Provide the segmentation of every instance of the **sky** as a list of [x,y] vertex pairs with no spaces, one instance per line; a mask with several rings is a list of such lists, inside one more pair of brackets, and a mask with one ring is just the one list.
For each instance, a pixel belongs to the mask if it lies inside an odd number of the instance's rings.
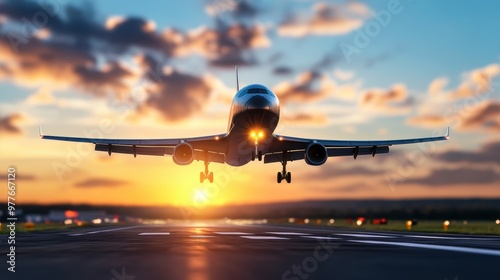
[[[17,199],[19,203],[87,203],[91,204],[199,206],[279,202],[315,199],[387,199],[461,197],[500,197],[500,37],[495,35],[500,28],[500,3],[493,1],[470,2],[442,1],[325,1],[291,0],[270,1],[244,0],[142,1],[138,2],[49,0],[45,1],[4,1],[0,2],[0,180],[5,182],[8,167],[15,166],[17,174]],[[303,161],[290,162],[287,169],[293,173],[293,184],[276,184],[276,172],[281,171],[281,165],[252,162],[240,168],[211,163],[215,184],[199,183],[199,172],[203,170],[203,162],[195,162],[189,166],[176,166],[171,158],[108,154],[93,151],[93,145],[40,140],[38,128],[42,126],[44,134],[89,137],[124,138],[160,138],[201,136],[226,132],[231,100],[235,93],[234,65],[240,65],[240,85],[261,83],[273,90],[281,101],[281,118],[276,133],[319,139],[394,139],[443,135],[450,126],[452,139],[445,142],[407,146],[394,146],[387,155],[331,158],[322,166],[309,166]]]

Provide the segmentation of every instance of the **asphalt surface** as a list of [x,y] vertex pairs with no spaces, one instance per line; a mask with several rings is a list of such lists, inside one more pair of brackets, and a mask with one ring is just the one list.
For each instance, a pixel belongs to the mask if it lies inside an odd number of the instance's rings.
[[221,223],[197,223],[191,224],[178,224],[111,227],[107,226],[35,233],[18,233],[16,237],[16,273],[7,271],[7,245],[4,235],[0,243],[0,279],[94,279],[119,280],[182,279],[198,280],[211,279],[434,279],[444,280],[485,279],[500,279],[500,236],[481,236],[386,232],[374,232],[326,227],[283,225],[240,225]]

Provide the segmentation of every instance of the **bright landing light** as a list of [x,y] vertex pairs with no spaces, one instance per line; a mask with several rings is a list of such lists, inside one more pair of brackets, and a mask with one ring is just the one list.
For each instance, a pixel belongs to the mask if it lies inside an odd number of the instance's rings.
[[250,134],[251,138],[256,139],[260,139],[264,137],[264,132],[261,130],[252,130]]

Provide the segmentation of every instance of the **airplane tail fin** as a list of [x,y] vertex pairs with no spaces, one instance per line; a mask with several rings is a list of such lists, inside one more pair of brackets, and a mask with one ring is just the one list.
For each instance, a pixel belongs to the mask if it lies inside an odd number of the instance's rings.
[[235,68],[236,80],[237,91],[241,90],[240,89],[239,82],[239,78],[238,67],[236,64]]

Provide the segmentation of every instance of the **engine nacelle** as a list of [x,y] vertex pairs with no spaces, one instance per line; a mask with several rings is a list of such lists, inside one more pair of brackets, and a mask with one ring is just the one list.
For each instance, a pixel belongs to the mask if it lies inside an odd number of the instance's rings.
[[174,148],[174,152],[172,157],[174,162],[178,165],[188,165],[193,162],[193,161],[195,157],[195,152],[193,148],[190,144],[186,143],[180,143]]
[[312,143],[307,146],[307,147],[305,151],[305,159],[306,163],[310,165],[317,166],[321,165],[325,163],[328,157],[328,153],[326,147],[321,144],[317,143]]

